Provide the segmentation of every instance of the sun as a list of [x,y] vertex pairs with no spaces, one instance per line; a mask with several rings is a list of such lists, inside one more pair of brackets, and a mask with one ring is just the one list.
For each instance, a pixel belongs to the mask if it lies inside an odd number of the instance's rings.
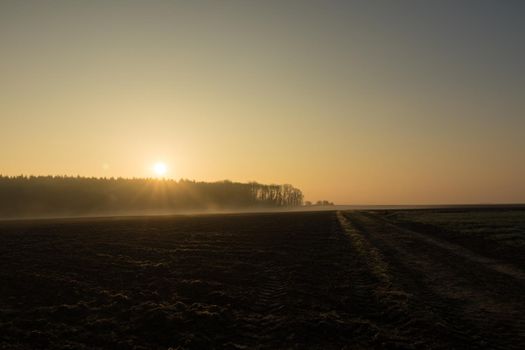
[[165,163],[161,162],[154,163],[153,170],[158,177],[161,177],[165,175],[167,171],[167,166]]

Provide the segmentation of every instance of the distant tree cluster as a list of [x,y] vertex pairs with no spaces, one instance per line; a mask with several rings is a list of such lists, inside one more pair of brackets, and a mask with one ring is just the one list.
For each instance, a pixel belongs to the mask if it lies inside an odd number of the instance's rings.
[[290,185],[265,185],[254,182],[248,183],[240,183],[225,181],[209,183],[186,180],[105,178],[98,178],[55,176],[23,176],[9,177],[0,175],[0,217],[11,217],[57,215],[83,215],[127,212],[207,210],[238,209],[260,207],[290,207],[303,205],[303,195],[300,190]]
[[326,200],[320,200],[314,203],[313,203],[310,201],[305,201],[304,205],[307,206],[334,206],[334,203]]

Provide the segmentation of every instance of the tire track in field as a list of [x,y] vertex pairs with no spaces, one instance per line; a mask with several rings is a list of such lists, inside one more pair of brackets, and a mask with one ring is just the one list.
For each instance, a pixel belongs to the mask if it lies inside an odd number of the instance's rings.
[[487,259],[475,256],[463,248],[459,249],[452,245],[427,236],[423,233],[406,230],[391,224],[370,213],[349,212],[339,215],[342,223],[347,225],[346,231],[351,233],[355,240],[364,242],[372,265],[383,264],[382,270],[388,277],[383,279],[383,286],[390,280],[394,285],[390,287],[404,290],[410,296],[407,301],[407,310],[419,309],[422,318],[428,324],[434,323],[436,332],[442,337],[452,337],[454,344],[462,344],[468,348],[517,349],[525,342],[524,306],[522,297],[523,287],[519,273],[514,270],[493,268],[501,265],[497,262],[487,263]]
[[392,282],[398,279],[391,268],[390,263],[379,249],[359,230],[354,226],[354,220],[349,220],[346,214],[338,212],[337,217],[345,235],[349,238],[352,245],[351,252],[361,258],[361,265],[365,266],[369,278],[360,280],[367,285],[366,293],[373,294],[375,299],[372,303],[377,305],[382,309],[376,321],[379,328],[389,329],[391,334],[397,334],[399,338],[406,340],[401,348],[421,347],[428,349],[448,349],[453,348],[453,344],[461,343],[461,337],[453,336],[442,338],[434,331],[435,320],[419,309],[412,307],[412,292]]
[[[386,300],[379,301],[375,292],[383,287],[377,277],[370,273],[370,268],[361,257],[352,253],[353,246],[343,233],[339,222],[335,213],[330,213],[327,222],[330,226],[319,232],[307,230],[294,233],[283,233],[272,241],[264,243],[264,250],[278,255],[279,259],[262,261],[258,267],[258,283],[251,315],[245,319],[243,344],[256,345],[257,348],[284,348],[293,347],[299,344],[310,344],[305,348],[341,348],[346,344],[363,348],[409,348],[414,344],[423,344],[423,339],[417,334],[399,333],[399,325],[408,322],[397,302]],[[397,297],[394,292],[389,291],[392,299]]]
[[284,308],[284,304],[282,300],[286,295],[285,282],[280,277],[282,274],[279,268],[275,264],[271,264],[264,272],[263,276],[260,277],[264,279],[263,285],[258,290],[258,295],[254,306],[254,310],[261,314],[267,315],[275,313],[275,312]]
[[440,248],[460,257],[471,261],[471,262],[483,265],[486,269],[491,269],[499,273],[507,275],[518,280],[525,281],[525,272],[517,267],[497,261],[493,259],[479,255],[459,245],[446,241],[433,238],[425,234],[412,230],[408,230],[385,219],[378,216],[374,216],[374,219],[381,220],[385,226],[389,227],[394,230],[400,231],[404,231],[420,241],[433,246]]

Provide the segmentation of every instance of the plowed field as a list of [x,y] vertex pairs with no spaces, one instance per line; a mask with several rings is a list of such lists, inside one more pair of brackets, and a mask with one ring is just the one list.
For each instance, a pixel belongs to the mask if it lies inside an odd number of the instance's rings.
[[[525,274],[523,266],[524,247],[506,240],[494,240],[485,245],[487,231],[481,238],[428,219],[418,220],[401,212],[330,211],[289,213],[21,221],[0,223],[0,349],[213,349],[279,349],[283,348],[312,349],[522,349],[525,342]],[[510,223],[511,228],[521,227],[515,223]]]

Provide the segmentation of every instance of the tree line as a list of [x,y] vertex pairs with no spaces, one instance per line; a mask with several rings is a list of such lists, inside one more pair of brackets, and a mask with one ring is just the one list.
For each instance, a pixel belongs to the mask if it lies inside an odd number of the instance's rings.
[[69,215],[93,215],[110,213],[178,211],[259,208],[291,207],[303,205],[303,195],[300,190],[290,185],[265,185],[254,182],[242,183],[228,181],[212,182],[199,182],[181,179],[180,181],[169,179],[70,177],[66,176],[17,176],[13,177],[0,175],[0,217],[56,216]]

